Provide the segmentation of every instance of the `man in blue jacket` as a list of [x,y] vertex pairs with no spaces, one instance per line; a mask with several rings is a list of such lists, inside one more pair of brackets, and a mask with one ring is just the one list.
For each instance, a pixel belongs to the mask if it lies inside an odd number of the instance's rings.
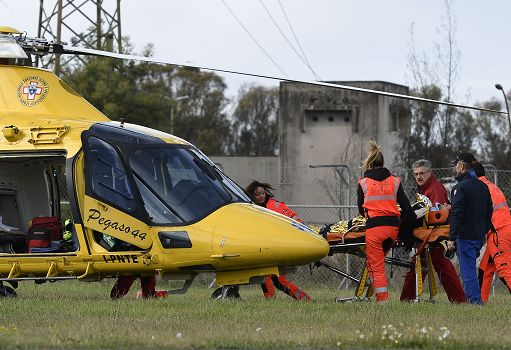
[[491,228],[491,219],[493,208],[490,194],[487,186],[477,178],[473,168],[476,162],[475,157],[469,153],[462,153],[450,164],[455,166],[457,184],[452,188],[451,195],[450,230],[449,234],[448,249],[452,250],[456,249],[463,283],[464,292],[468,302],[474,304],[482,304],[480,287],[478,281],[476,266],[476,260],[484,243],[486,234]]

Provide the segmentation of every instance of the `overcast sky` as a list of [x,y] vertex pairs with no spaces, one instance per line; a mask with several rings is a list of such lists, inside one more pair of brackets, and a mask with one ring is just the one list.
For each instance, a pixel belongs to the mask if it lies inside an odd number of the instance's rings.
[[[315,79],[313,73],[288,44],[271,19],[270,14],[297,51],[301,52],[286,19],[286,15],[312,68],[322,80],[380,80],[409,85],[408,55],[410,48],[410,26],[414,24],[416,52],[433,56],[433,44],[443,42],[439,31],[445,11],[444,0],[391,0],[385,1],[363,0],[279,0],[217,0],[147,1],[121,0],[121,7],[123,36],[129,36],[137,52],[141,52],[145,44],[149,42],[155,44],[155,56],[182,62],[188,61],[198,65],[252,72],[268,75],[311,80]],[[456,87],[456,101],[461,103],[487,100],[493,97],[502,98],[501,92],[495,90],[494,83],[501,83],[507,91],[511,90],[511,1],[452,0],[452,8],[457,24],[456,42],[461,53],[459,77]],[[0,0],[0,25],[9,25],[28,32],[28,36],[37,36],[39,0]],[[228,95],[234,96],[242,82],[254,82],[275,86],[277,82],[224,74],[229,85]],[[76,31],[84,31],[87,25],[76,18]],[[48,10],[57,0],[45,0]],[[105,6],[114,6],[115,0],[104,0]],[[95,9],[84,9],[94,16]],[[254,37],[267,54],[250,37]]]

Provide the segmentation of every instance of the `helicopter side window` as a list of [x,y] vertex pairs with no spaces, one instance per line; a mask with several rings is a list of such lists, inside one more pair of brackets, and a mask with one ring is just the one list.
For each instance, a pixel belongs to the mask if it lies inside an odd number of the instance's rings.
[[136,201],[129,183],[126,170],[118,154],[113,146],[95,137],[89,137],[88,143],[90,154],[89,164],[91,172],[91,183],[93,192],[100,198],[112,203],[120,208],[129,212],[133,212],[136,207]]

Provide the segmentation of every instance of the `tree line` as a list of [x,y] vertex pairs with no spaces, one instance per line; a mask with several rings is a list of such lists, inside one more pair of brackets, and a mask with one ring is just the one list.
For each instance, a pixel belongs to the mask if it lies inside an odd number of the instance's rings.
[[[150,63],[142,63],[105,58],[87,57],[66,68],[61,77],[100,110],[112,119],[139,124],[172,133],[191,142],[210,155],[271,156],[278,154],[278,87],[267,87],[256,85],[245,85],[239,91],[237,96],[231,99],[226,96],[227,86],[223,78],[215,73],[196,69]],[[473,152],[482,162],[493,165],[498,169],[511,169],[511,129],[505,116],[473,111],[427,103],[410,102],[408,111],[411,123],[409,130],[401,130],[396,151],[396,164],[407,168],[414,160],[425,158],[431,160],[434,167],[444,167],[460,152]],[[408,61],[409,86],[411,95],[437,100],[452,102],[460,69],[460,53],[456,44],[456,21],[450,0],[445,0],[445,15],[438,31],[440,39],[431,55],[420,54],[415,51],[413,24],[410,31],[410,50]],[[484,107],[500,110],[504,107],[502,100],[494,99],[478,103]],[[134,53],[129,40],[125,38],[123,51],[128,54]],[[155,48],[149,43],[142,54],[151,57]]]
[[[430,159],[435,167],[447,167],[450,161],[462,152],[469,152],[474,154],[478,160],[486,164],[491,164],[498,169],[511,169],[511,128],[505,115],[444,106],[436,104],[411,102],[409,110],[411,121],[411,130],[401,130],[399,146],[396,151],[398,164],[404,167],[409,167],[415,159]],[[448,102],[452,102],[460,72],[461,53],[457,46],[456,35],[457,30],[456,19],[452,6],[451,0],[444,0],[445,13],[437,30],[439,38],[434,44],[434,50],[429,53],[416,53],[415,46],[413,23],[410,29],[410,49],[408,57],[408,68],[410,91],[411,95]],[[496,110],[502,110],[505,106],[501,96],[500,100],[496,98],[476,103],[477,105]],[[507,97],[511,97],[510,90]]]
[[[61,75],[63,79],[109,118],[142,125],[167,132],[172,130],[173,134],[189,141],[210,155],[275,156],[278,149],[277,115],[278,107],[278,88],[253,85],[246,85],[241,88],[237,97],[231,100],[226,96],[227,85],[222,77],[214,73],[191,68],[97,57],[86,57],[72,65],[67,66]],[[144,49],[143,55],[150,57],[154,52],[151,44]],[[132,50],[129,41],[125,39],[124,52],[130,54]],[[227,112],[232,105],[232,112]]]

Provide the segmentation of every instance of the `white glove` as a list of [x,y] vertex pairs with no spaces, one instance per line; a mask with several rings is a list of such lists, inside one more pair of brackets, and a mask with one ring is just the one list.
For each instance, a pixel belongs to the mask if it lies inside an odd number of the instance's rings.
[[427,209],[428,208],[425,207],[418,209],[414,211],[417,219],[424,217],[426,215]]

